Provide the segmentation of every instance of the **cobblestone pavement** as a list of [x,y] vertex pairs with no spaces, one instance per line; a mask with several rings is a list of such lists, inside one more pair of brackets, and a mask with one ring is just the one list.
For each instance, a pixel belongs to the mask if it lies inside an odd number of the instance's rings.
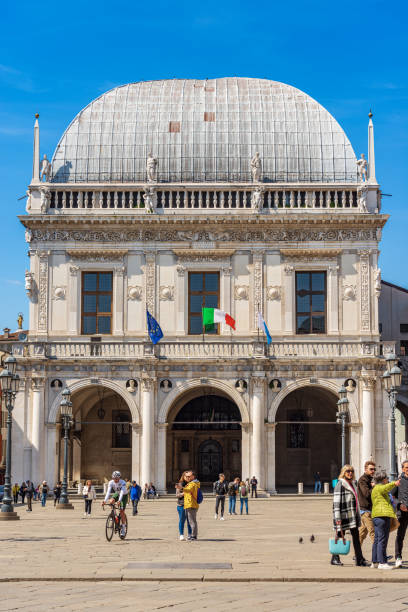
[[[129,533],[125,541],[120,541],[116,535],[110,544],[105,539],[105,522],[107,514],[97,503],[90,519],[83,518],[83,502],[75,502],[75,510],[55,510],[51,502],[43,509],[39,503],[34,504],[32,513],[26,512],[26,507],[17,506],[21,521],[0,522],[0,581],[25,579],[24,583],[4,582],[0,585],[1,599],[0,610],[11,610],[27,607],[26,593],[30,593],[30,611],[61,607],[69,610],[98,609],[106,600],[114,605],[120,596],[121,607],[144,610],[172,607],[178,610],[193,610],[216,604],[218,609],[243,609],[253,602],[264,610],[287,609],[316,610],[316,601],[324,603],[324,610],[330,610],[339,605],[339,595],[347,593],[347,610],[378,610],[386,604],[387,610],[408,610],[407,563],[404,568],[389,572],[354,567],[351,554],[346,558],[344,567],[329,566],[328,538],[331,534],[331,499],[302,497],[262,499],[249,502],[249,516],[226,516],[224,521],[214,520],[214,501],[206,497],[199,511],[199,541],[190,543],[178,540],[178,517],[174,498],[140,502],[139,515],[133,518],[129,509]],[[370,544],[367,540],[363,548],[366,558],[370,558]],[[393,553],[395,534],[391,534],[388,553]],[[314,543],[309,542],[312,534],[317,538]]]
[[330,583],[324,584],[299,583],[295,584],[241,583],[212,583],[208,585],[200,583],[160,582],[113,583],[77,582],[66,583],[44,582],[29,582],[23,584],[7,583],[1,585],[1,596],[0,611],[26,610],[42,612],[46,610],[93,611],[111,608],[125,611],[170,610],[193,612],[197,610],[216,610],[220,612],[235,610],[247,610],[252,607],[259,611],[292,610],[301,610],[305,612],[315,612],[320,609],[325,612],[343,610],[349,612],[395,612],[406,611],[408,607],[408,591],[405,585],[352,584],[348,586]]

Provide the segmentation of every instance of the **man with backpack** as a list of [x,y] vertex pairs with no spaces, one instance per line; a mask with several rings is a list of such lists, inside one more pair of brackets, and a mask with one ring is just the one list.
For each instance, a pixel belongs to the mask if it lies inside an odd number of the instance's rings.
[[229,506],[229,515],[233,515],[232,514],[236,515],[237,514],[235,510],[236,502],[236,497],[239,485],[240,480],[239,476],[232,481],[230,482],[228,486]]
[[200,483],[196,478],[196,473],[191,470],[184,473],[184,478],[187,483],[187,485],[183,487],[184,497],[184,507],[187,518],[192,530],[192,534],[187,539],[191,541],[196,541],[198,536],[197,513],[200,504],[203,498],[200,487]]
[[225,496],[228,491],[228,486],[225,480],[225,475],[221,473],[219,476],[219,480],[216,481],[213,486],[213,491],[216,496],[215,513],[214,519],[218,519],[218,514],[219,508],[221,505],[220,514],[220,520],[224,520],[224,516]]

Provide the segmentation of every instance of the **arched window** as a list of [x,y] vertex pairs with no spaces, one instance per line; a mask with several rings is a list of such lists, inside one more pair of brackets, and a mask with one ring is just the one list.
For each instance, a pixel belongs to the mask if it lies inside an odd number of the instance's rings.
[[180,410],[175,419],[173,425],[173,430],[205,430],[209,431],[220,430],[240,430],[241,415],[239,410],[235,403],[226,398],[215,395],[205,395],[193,399],[186,403],[184,407]]

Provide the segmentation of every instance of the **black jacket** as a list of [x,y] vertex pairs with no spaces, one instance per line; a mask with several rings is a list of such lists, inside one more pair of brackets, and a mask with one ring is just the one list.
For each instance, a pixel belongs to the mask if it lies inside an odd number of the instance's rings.
[[361,510],[372,511],[372,501],[371,496],[372,488],[371,484],[373,480],[371,476],[365,473],[358,479],[358,499]]
[[392,492],[393,496],[397,499],[397,508],[400,512],[400,505],[403,504],[408,507],[408,478],[403,474],[401,474],[400,479],[400,483],[399,487],[396,487]]
[[34,491],[34,486],[32,482],[27,482],[26,485],[25,492],[28,498],[29,497],[33,497]]
[[219,481],[214,482],[213,490],[216,495],[225,495],[228,491],[228,486],[224,479],[224,481],[223,482]]

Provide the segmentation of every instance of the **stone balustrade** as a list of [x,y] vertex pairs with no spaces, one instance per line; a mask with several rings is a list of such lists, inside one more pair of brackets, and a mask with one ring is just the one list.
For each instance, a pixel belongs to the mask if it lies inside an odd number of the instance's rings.
[[174,360],[182,359],[184,361],[207,358],[219,359],[224,358],[240,359],[264,357],[276,359],[305,358],[309,359],[375,357],[381,353],[381,348],[379,343],[319,341],[297,341],[289,342],[277,341],[268,346],[264,342],[252,341],[197,340],[193,341],[173,341],[161,342],[154,347],[150,342],[143,341],[115,342],[108,341],[100,342],[36,342],[14,343],[10,346],[15,357],[35,359],[58,359],[65,360],[86,358],[91,359],[98,358],[111,360],[158,358]]
[[[275,184],[263,184],[231,188],[230,184],[208,190],[208,185],[192,186],[184,186],[148,187],[152,194],[152,200],[155,210],[162,213],[172,210],[212,211],[252,209],[254,191],[260,189],[260,202],[259,209],[264,211],[271,210],[313,210],[320,211],[336,209],[346,211],[359,210],[357,186],[341,185],[337,188],[312,185],[297,187]],[[94,186],[80,188],[76,185],[69,188],[65,185],[60,187],[49,186],[48,211],[83,212],[96,209],[100,212],[118,210],[146,211],[144,196],[146,188],[142,185],[127,187],[122,186],[98,189]]]

